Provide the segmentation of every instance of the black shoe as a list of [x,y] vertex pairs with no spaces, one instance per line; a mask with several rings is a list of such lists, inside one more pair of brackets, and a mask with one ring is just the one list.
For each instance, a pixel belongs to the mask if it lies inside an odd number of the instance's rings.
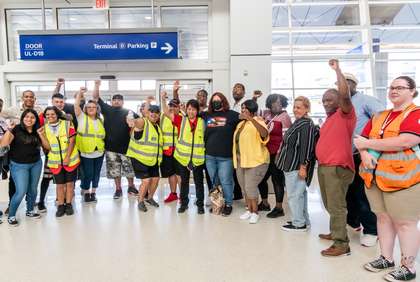
[[84,195],[84,201],[85,203],[89,203],[92,202],[91,197],[91,193],[85,192]]
[[19,225],[18,220],[17,222],[16,217],[9,217],[8,220],[9,225],[16,227]]
[[27,211],[26,214],[26,216],[32,218],[37,218],[35,219],[41,218],[41,215],[40,214],[33,211]]
[[265,205],[267,204],[264,204],[264,202],[260,202],[260,204],[258,204],[258,211],[270,211],[271,209],[270,205],[269,204]]
[[113,199],[120,199],[122,196],[122,189],[117,189],[114,194],[113,197]]
[[131,186],[132,187],[128,187],[127,192],[130,196],[138,196],[139,192],[135,187]]
[[416,273],[411,272],[406,266],[402,265],[400,267],[384,276],[384,279],[391,282],[400,281],[408,281],[415,280],[416,276]]
[[376,273],[384,270],[391,269],[395,267],[395,263],[393,262],[388,261],[386,258],[381,255],[379,258],[370,262],[365,264],[364,267],[365,269]]
[[197,210],[198,214],[204,214],[205,212],[205,210],[203,206],[198,206]]
[[139,203],[138,201],[138,209],[143,212],[147,212],[147,208],[144,201],[140,201]]
[[43,213],[47,212],[47,209],[44,203],[43,202],[39,202],[37,205],[38,212]]
[[90,193],[90,198],[91,202],[96,203],[97,203],[96,193]]
[[291,224],[286,224],[288,225],[284,225],[283,224],[282,229],[286,231],[301,232],[306,232],[307,230],[307,229],[306,225],[302,226],[303,227],[298,227]]
[[188,208],[188,206],[183,206],[181,205],[178,209],[178,213],[184,213]]
[[71,203],[66,203],[65,208],[65,214],[68,216],[70,216],[74,214],[74,211]]
[[152,198],[144,200],[150,205],[155,207],[159,207],[159,204]]
[[281,217],[285,215],[284,212],[284,210],[279,208],[275,207],[271,212],[267,214],[267,217],[270,218],[274,218]]
[[0,213],[0,217],[3,216],[3,212],[1,210]]
[[225,217],[229,216],[232,212],[232,206],[226,205],[223,208],[222,212],[222,216],[226,216]]
[[64,205],[60,205],[57,207],[56,216],[56,217],[60,217],[64,216],[65,212],[65,205],[63,204]]

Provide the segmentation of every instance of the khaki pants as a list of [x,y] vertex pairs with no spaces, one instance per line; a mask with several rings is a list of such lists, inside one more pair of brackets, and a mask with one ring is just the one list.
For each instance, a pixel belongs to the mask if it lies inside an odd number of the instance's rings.
[[346,197],[348,186],[353,182],[354,172],[349,169],[338,166],[318,166],[318,177],[322,199],[326,209],[330,215],[330,229],[335,246],[344,246],[348,245],[349,241],[346,228],[347,220],[347,214]]

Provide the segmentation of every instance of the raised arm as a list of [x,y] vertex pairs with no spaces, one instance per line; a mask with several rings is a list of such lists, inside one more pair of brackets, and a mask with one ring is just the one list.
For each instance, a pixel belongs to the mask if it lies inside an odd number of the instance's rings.
[[178,99],[179,101],[179,94],[180,84],[179,80],[176,80],[173,85],[173,99]]
[[167,94],[164,90],[160,95],[161,95],[161,103],[162,113],[172,121],[174,121],[174,114],[170,112],[169,108],[167,104]]
[[341,70],[339,65],[339,61],[336,59],[331,59],[329,62],[330,67],[336,72],[337,79],[337,83],[339,98],[339,106],[341,109],[343,113],[347,114],[351,112],[353,106],[352,105],[351,98],[347,82]]
[[56,82],[56,84],[55,88],[53,92],[53,94],[60,93],[60,90],[63,85],[64,85],[65,81],[65,79],[63,78],[58,78]]
[[84,95],[85,92],[86,94],[86,89],[85,87],[81,87],[79,91],[77,92],[75,96],[74,109],[76,117],[79,117],[81,115],[82,111],[81,107],[80,106],[81,100],[83,99]]
[[99,88],[100,90],[101,80],[95,80],[94,85],[93,93],[92,94],[92,98],[93,100],[98,101],[100,97]]

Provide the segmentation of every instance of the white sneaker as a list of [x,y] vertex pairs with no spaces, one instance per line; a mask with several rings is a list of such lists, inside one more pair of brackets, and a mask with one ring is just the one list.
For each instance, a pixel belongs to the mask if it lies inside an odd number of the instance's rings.
[[369,234],[365,234],[361,233],[360,238],[360,244],[363,246],[367,247],[371,247],[375,246],[378,240],[378,236]]
[[259,219],[259,215],[255,213],[251,213],[249,221],[250,224],[255,224],[257,223]]
[[251,216],[251,212],[247,211],[241,215],[240,218],[241,220],[245,220],[250,218]]

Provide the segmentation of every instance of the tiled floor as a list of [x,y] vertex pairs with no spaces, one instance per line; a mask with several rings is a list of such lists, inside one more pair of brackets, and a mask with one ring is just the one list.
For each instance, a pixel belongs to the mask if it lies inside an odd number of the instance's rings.
[[168,192],[167,184],[155,195],[162,207],[156,208],[150,207],[147,213],[138,212],[134,198],[116,201],[112,199],[112,183],[102,178],[98,204],[82,204],[78,193],[75,201],[76,213],[71,217],[55,218],[54,189],[50,189],[48,200],[48,213],[38,220],[25,218],[23,204],[18,214],[21,224],[17,228],[11,227],[5,222],[0,225],[0,282],[65,281],[207,281],[282,281],[286,282],[311,281],[335,282],[368,281],[382,281],[383,274],[373,274],[363,270],[362,264],[378,255],[378,249],[361,247],[358,243],[358,234],[350,230],[352,256],[336,258],[324,258],[318,253],[330,244],[317,238],[318,233],[328,231],[328,218],[322,206],[316,186],[310,189],[309,208],[313,228],[307,233],[290,233],[282,231],[279,227],[289,218],[267,219],[264,212],[259,223],[253,226],[238,218],[244,208],[242,202],[235,202],[233,214],[227,218],[210,214],[198,215],[192,200],[187,213],[179,215],[176,211],[176,203],[166,205],[161,201]]

